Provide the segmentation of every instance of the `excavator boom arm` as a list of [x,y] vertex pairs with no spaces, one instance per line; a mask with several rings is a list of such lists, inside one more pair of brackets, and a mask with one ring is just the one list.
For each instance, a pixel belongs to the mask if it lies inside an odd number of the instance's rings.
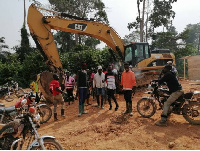
[[49,64],[53,66],[54,68],[63,70],[62,69],[62,65],[60,59],[55,42],[54,41],[53,34],[51,33],[51,29],[78,34],[80,34],[90,36],[100,40],[104,42],[123,59],[124,46],[123,42],[119,36],[115,31],[115,30],[105,24],[93,21],[83,20],[81,20],[69,18],[64,18],[64,16],[66,17],[66,14],[60,13],[58,13],[54,16],[43,16],[41,12],[38,10],[41,9],[32,4],[29,8],[27,21],[30,31],[31,34],[38,48],[39,47],[41,51],[41,52],[46,59],[48,63]]

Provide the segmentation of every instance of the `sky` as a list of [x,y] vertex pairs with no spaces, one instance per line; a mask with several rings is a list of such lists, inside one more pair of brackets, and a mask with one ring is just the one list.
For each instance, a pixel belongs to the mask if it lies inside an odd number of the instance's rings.
[[[23,24],[24,17],[23,19],[24,12],[23,7],[23,1],[25,0],[0,0],[0,20],[1,18],[0,27],[0,37],[5,37],[5,43],[11,48],[15,46],[20,44],[20,30]],[[137,15],[137,5],[136,0],[102,0],[104,3],[106,7],[106,11],[108,16],[109,22],[111,27],[115,29],[116,31],[120,36],[122,38],[126,35],[127,35],[131,32],[127,28],[128,23],[134,21]],[[177,0],[179,1],[173,4],[173,9],[176,13],[175,20],[174,18],[173,24],[176,28],[176,29],[179,33],[183,31],[186,26],[186,25],[200,23],[200,0]],[[28,11],[28,7],[32,3],[28,0],[26,2],[26,8]],[[48,0],[38,0],[43,4],[48,4]],[[31,44],[35,45],[33,41],[30,36]]]

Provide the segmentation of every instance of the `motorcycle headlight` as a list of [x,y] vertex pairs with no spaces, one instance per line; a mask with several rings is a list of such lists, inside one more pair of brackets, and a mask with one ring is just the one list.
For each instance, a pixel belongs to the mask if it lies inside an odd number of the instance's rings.
[[149,90],[153,90],[153,87],[149,84],[147,89]]
[[40,120],[40,114],[38,114],[40,113],[36,114],[35,118],[37,122],[38,121]]
[[26,104],[27,102],[27,100],[25,99],[21,101],[21,104],[22,106]]
[[37,114],[35,114],[33,118],[34,125],[35,123],[37,128],[38,127],[40,126],[40,117],[39,113]]

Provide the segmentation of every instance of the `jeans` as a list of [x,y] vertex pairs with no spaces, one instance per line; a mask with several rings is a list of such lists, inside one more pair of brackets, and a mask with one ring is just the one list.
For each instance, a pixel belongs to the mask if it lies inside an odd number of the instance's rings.
[[87,88],[79,88],[79,105],[83,105],[85,102],[85,100],[87,96]]

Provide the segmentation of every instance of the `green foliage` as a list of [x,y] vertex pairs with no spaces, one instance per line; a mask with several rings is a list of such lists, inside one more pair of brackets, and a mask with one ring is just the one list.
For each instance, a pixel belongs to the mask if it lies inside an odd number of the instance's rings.
[[28,37],[28,33],[24,24],[23,27],[21,29],[21,47],[29,47],[30,46]]
[[80,49],[80,47],[82,48],[81,51],[77,52],[77,51],[61,54],[61,61],[63,65],[63,68],[68,70],[69,71],[73,73],[77,73],[77,71],[81,69],[81,63],[86,61],[88,69],[96,69],[98,65],[101,65],[106,68],[110,64],[108,63],[112,63],[116,62],[113,59],[113,58],[109,52],[108,49],[100,50],[98,50],[92,49],[86,46],[77,45],[78,48],[74,48],[76,49]]
[[154,4],[153,13],[150,15],[149,20],[151,23],[151,24],[154,28],[159,27],[163,25],[165,27],[167,27],[170,22],[170,19],[174,19],[175,15],[175,13],[172,9],[172,3],[177,2],[174,0],[162,1],[158,0],[154,0]]
[[172,27],[166,32],[159,32],[154,34],[154,39],[152,43],[152,49],[157,48],[170,49],[172,53],[174,53],[176,60],[176,65],[179,75],[179,76],[183,76],[183,59],[180,59],[181,57],[186,56],[192,55],[196,55],[196,49],[193,43],[187,43],[187,40],[190,35],[189,36],[190,30],[188,30],[188,29],[179,34],[176,32],[174,27]]
[[198,24],[191,24],[187,25],[184,31],[182,32],[187,33],[188,36],[187,37],[185,40],[186,43],[192,43],[196,49],[198,49],[200,44],[200,23],[196,23]]
[[[162,26],[168,28],[169,24],[171,24],[171,20],[174,19],[175,15],[175,13],[172,9],[172,4],[178,0],[153,0],[153,2],[152,2],[149,0],[137,0],[137,3],[138,15],[134,21],[128,24],[127,28],[130,30],[135,28],[137,31],[139,28],[140,32],[140,41],[144,41],[144,37],[142,36],[146,35],[146,40],[145,40],[146,42],[148,37],[149,39],[149,35],[153,34],[155,28]],[[140,10],[140,5],[145,7]],[[151,11],[151,5],[153,5],[153,9]],[[145,34],[144,27],[146,28],[146,32]],[[145,17],[146,15],[146,19]]]
[[42,72],[43,71],[48,70],[48,68],[44,62],[43,58],[40,53],[39,50],[36,49],[35,51],[31,52],[27,55],[26,55],[24,60],[22,66],[21,70],[19,70],[19,74],[18,75],[20,79],[18,79],[18,81],[21,85],[25,87],[29,86],[30,82],[34,80],[36,80],[36,75]]
[[56,42],[59,47],[58,48],[59,52],[63,53],[64,52],[68,52],[73,48],[75,44],[75,40],[73,40],[73,36],[74,34],[66,32],[58,31],[54,36],[54,38]]
[[132,43],[133,42],[141,41],[138,39],[140,38],[139,31],[134,31],[129,34],[124,36],[126,37],[123,38],[123,40],[124,44],[127,45]]
[[0,61],[0,85],[5,84],[5,83],[10,81],[12,80],[17,81],[18,79],[18,72],[21,68],[22,67],[20,63],[17,58],[18,56],[15,54],[9,54],[11,55],[7,56],[7,61],[5,62]]
[[[98,44],[100,44],[100,40],[97,39],[92,37],[87,37],[84,39],[82,39],[86,46],[91,47],[89,48],[95,49]],[[84,35],[84,37],[85,37],[85,36]]]
[[[90,18],[92,13],[94,20],[109,24],[107,16],[105,9],[105,6],[102,0],[49,0],[50,4],[55,6],[52,8],[59,12],[64,12],[71,15],[83,18]],[[93,48],[95,48],[97,44],[101,43],[97,40],[93,38],[87,36],[79,35],[73,36],[75,35],[71,33],[57,32],[54,37],[55,37],[55,41],[57,42],[59,49],[60,52],[68,52],[73,48],[75,44],[80,44],[89,46]]]
[[100,20],[106,23],[108,23],[108,20],[107,15],[105,11],[105,6],[102,0],[49,0],[50,4],[54,5],[55,6],[55,10],[61,12],[65,12],[71,15],[73,15],[84,18],[89,18],[92,12],[93,13],[95,18],[93,19],[98,20]]
[[19,62],[23,62],[23,61],[25,58],[26,54],[29,54],[32,50],[32,48],[30,46],[28,36],[29,36],[26,29],[24,25],[23,26],[21,29],[21,39],[22,37],[21,41],[21,45],[19,46],[17,46],[14,48],[17,54],[18,54],[18,59],[21,61]]

